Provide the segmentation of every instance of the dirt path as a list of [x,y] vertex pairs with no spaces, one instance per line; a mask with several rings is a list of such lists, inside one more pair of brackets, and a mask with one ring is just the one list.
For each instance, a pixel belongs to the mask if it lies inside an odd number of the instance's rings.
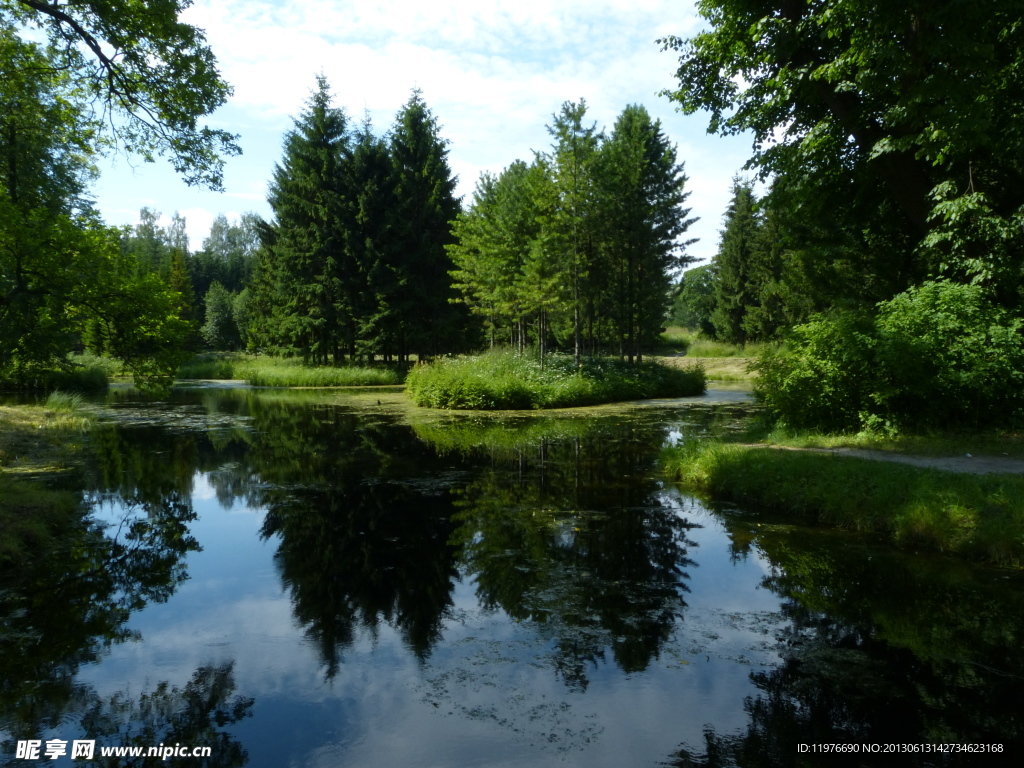
[[980,456],[967,454],[953,457],[929,457],[900,454],[883,451],[849,448],[803,448],[764,444],[752,444],[751,447],[765,447],[783,450],[794,450],[841,455],[872,460],[895,462],[925,468],[931,468],[944,471],[971,474],[1024,474],[1024,460],[1005,457]]

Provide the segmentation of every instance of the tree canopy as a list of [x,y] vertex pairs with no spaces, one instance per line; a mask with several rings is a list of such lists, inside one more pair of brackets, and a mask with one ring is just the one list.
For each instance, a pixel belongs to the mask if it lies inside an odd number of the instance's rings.
[[[179,20],[180,14],[191,5],[191,0],[117,3],[106,0],[77,0],[70,2],[35,0],[0,0],[0,25],[13,35],[17,30],[38,29],[46,35],[45,63],[31,72],[46,78],[46,72],[62,72],[68,85],[92,104],[94,118],[105,125],[107,136],[114,145],[151,161],[156,155],[168,155],[174,168],[189,183],[221,189],[223,156],[239,153],[234,135],[199,123],[226,101],[232,90],[217,71],[216,62],[201,30]],[[1,62],[0,71],[4,79],[12,76],[11,62]]]
[[[1019,0],[974,4],[940,0],[888,3],[877,0],[702,0],[698,7],[711,28],[687,40],[669,36],[661,43],[680,52],[679,88],[668,94],[687,112],[708,111],[711,131],[727,134],[749,131],[754,135],[754,154],[749,165],[778,178],[778,189],[789,194],[790,207],[804,205],[829,229],[868,230],[875,241],[853,234],[852,244],[861,251],[882,245],[899,265],[883,299],[923,278],[923,273],[938,273],[995,287],[1004,302],[1021,302],[1021,254],[1024,247],[1024,137],[1017,118],[1024,103],[1024,24],[1024,4]],[[836,215],[834,223],[819,215],[821,201]],[[851,221],[848,204],[859,220]]]

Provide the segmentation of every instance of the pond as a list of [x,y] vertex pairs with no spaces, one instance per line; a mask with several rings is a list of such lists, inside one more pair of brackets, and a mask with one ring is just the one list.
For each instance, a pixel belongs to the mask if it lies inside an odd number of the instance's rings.
[[[82,493],[87,513],[61,546],[0,583],[0,761],[29,766],[16,752],[17,741],[39,740],[41,764],[71,764],[71,752],[46,760],[47,740],[94,740],[97,763],[232,766],[603,766],[1019,765],[1024,739],[1024,580],[1021,575],[898,550],[854,533],[805,528],[749,510],[718,506],[687,496],[659,478],[658,455],[665,444],[735,428],[746,407],[742,393],[542,414],[446,414],[415,409],[396,391],[300,392],[212,387],[176,390],[168,401],[150,402],[116,391],[103,403],[85,469],[66,482]],[[210,757],[102,757],[100,747],[210,747]],[[887,763],[870,748],[912,750]],[[815,753],[825,743],[843,743],[857,752]],[[965,752],[960,745],[986,745],[987,754]]]

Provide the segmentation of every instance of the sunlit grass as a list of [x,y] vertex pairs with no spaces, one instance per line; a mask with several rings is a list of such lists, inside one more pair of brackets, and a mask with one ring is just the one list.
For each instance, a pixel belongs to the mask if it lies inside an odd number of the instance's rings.
[[255,386],[280,387],[319,387],[393,385],[401,382],[401,373],[392,368],[356,366],[307,366],[294,359],[237,355],[199,355],[178,369],[178,379],[231,379],[244,380]]
[[495,350],[481,355],[443,359],[412,369],[407,380],[408,393],[417,404],[425,407],[476,410],[576,407],[612,402],[663,397],[680,397],[702,394],[705,390],[704,374],[701,368],[681,369],[650,362],[635,365],[608,358],[586,358],[578,369],[572,356],[550,355],[542,365],[537,356],[530,354],[522,355],[510,350]]
[[998,564],[1020,567],[1024,564],[1024,477],[1005,475],[966,475],[854,457],[735,444],[696,441],[666,450],[662,457],[665,472],[690,489],[723,499],[786,512],[814,521],[857,530],[885,533],[902,545],[938,550]]

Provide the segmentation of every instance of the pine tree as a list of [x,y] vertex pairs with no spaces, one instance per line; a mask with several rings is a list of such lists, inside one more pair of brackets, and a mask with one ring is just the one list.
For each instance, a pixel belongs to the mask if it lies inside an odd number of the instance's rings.
[[689,194],[683,190],[687,179],[676,159],[676,152],[661,130],[660,121],[652,121],[644,106],[630,105],[621,113],[609,138],[601,147],[596,177],[599,204],[603,263],[612,280],[607,311],[615,321],[620,339],[620,349],[630,361],[642,359],[643,346],[654,342],[663,329],[662,324],[669,306],[672,277],[690,260],[682,254],[685,245],[678,240],[696,219],[687,219],[690,209],[682,207]]
[[332,354],[337,361],[340,354],[339,319],[340,279],[345,243],[346,206],[343,195],[342,166],[350,153],[347,119],[343,110],[333,107],[328,83],[323,75],[317,77],[317,87],[286,138],[282,162],[275,167],[268,198],[275,215],[273,253],[269,262],[274,320],[269,329],[277,345],[297,350],[308,360],[325,363]]
[[[547,223],[546,239],[550,247],[561,255],[569,283],[573,346],[577,365],[584,350],[584,328],[587,324],[592,332],[596,310],[596,285],[601,276],[594,270],[597,246],[593,166],[602,135],[596,130],[596,124],[587,128],[582,124],[586,113],[586,103],[582,98],[579,103],[565,102],[547,132],[556,140],[546,159],[553,175],[557,197],[557,205]],[[593,332],[589,335],[593,352]]]
[[352,155],[345,174],[346,197],[349,205],[348,228],[346,250],[349,273],[344,286],[351,309],[351,326],[346,329],[349,355],[361,354],[369,356],[380,353],[387,359],[398,350],[393,330],[391,298],[398,285],[392,237],[396,205],[392,165],[387,142],[382,138],[374,135],[368,118],[356,135]]
[[751,270],[758,250],[761,246],[761,222],[755,207],[757,202],[751,185],[736,178],[733,184],[732,197],[726,216],[719,249],[714,261],[717,275],[716,292],[716,307],[711,316],[717,338],[730,343],[743,344],[748,340],[748,333],[744,326],[744,321],[750,307],[755,305],[757,298],[753,287]]
[[390,142],[395,200],[390,237],[393,246],[388,254],[396,285],[388,298],[390,330],[396,338],[398,355],[403,360],[412,351],[423,357],[457,347],[465,333],[467,315],[461,307],[450,300],[455,298],[449,275],[453,265],[445,249],[452,241],[451,224],[459,213],[460,205],[454,194],[456,181],[448,164],[447,142],[439,136],[439,125],[417,89],[397,115]]

